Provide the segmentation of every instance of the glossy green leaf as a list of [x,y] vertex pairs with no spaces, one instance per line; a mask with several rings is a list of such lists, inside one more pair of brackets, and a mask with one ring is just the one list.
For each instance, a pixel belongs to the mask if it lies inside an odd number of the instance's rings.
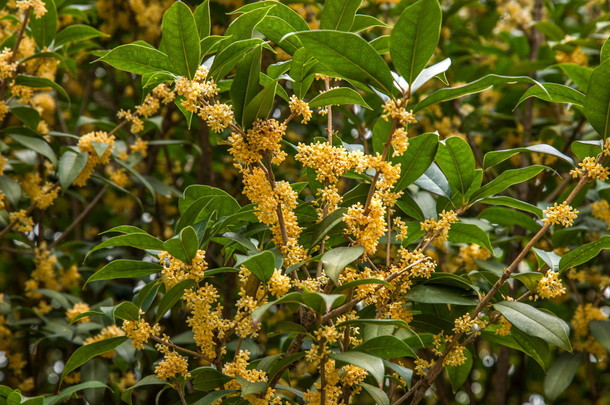
[[354,90],[349,88],[341,87],[343,88],[336,88],[325,91],[313,98],[309,103],[311,108],[315,108],[324,107],[330,105],[339,105],[352,104],[364,106],[366,109],[372,109],[364,100],[361,95]]
[[172,66],[169,57],[162,52],[150,47],[137,44],[127,44],[116,47],[102,57],[97,60],[102,61],[117,69],[141,75],[148,73],[152,73],[165,71],[172,72]]
[[194,279],[185,279],[172,286],[163,296],[163,297],[159,303],[156,314],[156,319],[157,323],[177,302],[179,302],[184,294],[185,290],[193,288],[197,285]]
[[21,188],[20,184],[14,180],[7,176],[0,176],[0,191],[5,195],[9,202],[13,205],[17,205],[22,195]]
[[555,65],[560,68],[577,87],[582,91],[586,91],[592,74],[593,70],[592,68],[580,65],[573,63],[563,63]]
[[253,31],[275,5],[271,5],[265,7],[254,9],[243,14],[231,22],[225,33],[226,38],[230,36],[232,41],[248,39],[252,37]]
[[379,384],[383,384],[384,374],[384,364],[381,358],[370,355],[365,353],[348,351],[349,352],[335,353],[328,355],[339,362],[351,364],[362,368],[369,372],[369,373]]
[[475,158],[470,146],[465,140],[457,136],[453,136],[441,141],[436,156],[436,160],[439,166],[447,178],[450,184],[457,189],[460,193],[465,194],[472,183],[475,173]]
[[300,40],[310,53],[324,65],[343,78],[350,80],[355,80],[365,84],[369,84],[388,95],[392,94],[393,80],[390,70],[384,61],[370,44],[356,34],[329,30],[319,30],[290,34],[281,41],[294,36]]
[[210,209],[218,211],[220,216],[229,216],[239,211],[241,207],[235,198],[225,191],[211,186],[205,185],[195,184],[187,187],[184,191],[182,198],[179,199],[178,204],[180,213],[184,216],[190,206],[205,197],[210,199]]
[[119,259],[109,263],[89,277],[86,283],[89,283],[94,281],[107,280],[121,278],[135,278],[142,277],[161,272],[162,268],[159,264],[146,262],[138,260],[131,260]]
[[224,374],[212,367],[204,367],[192,371],[191,373],[194,377],[192,381],[194,390],[203,391],[210,391],[222,386],[226,383],[232,380],[232,378]]
[[571,346],[569,336],[569,326],[561,319],[546,312],[541,311],[528,304],[515,301],[503,301],[498,303],[494,304],[494,308],[504,316],[513,326],[518,328],[525,333],[542,339],[549,343],[560,347],[571,352]]
[[267,282],[272,276],[276,268],[276,263],[274,254],[270,251],[264,251],[249,257],[240,264],[244,266],[262,282]]
[[302,302],[314,311],[322,314],[328,312],[333,308],[341,304],[346,300],[346,296],[341,294],[327,294],[315,292],[306,292],[302,294]]
[[602,63],[609,59],[610,59],[610,39],[606,38],[602,47],[600,51],[600,63]]
[[38,18],[31,12],[29,25],[31,33],[39,47],[42,48],[48,47],[52,42],[56,34],[58,23],[58,16],[56,4],[55,0],[43,0],[47,12],[42,17]]
[[387,395],[386,392],[379,388],[370,384],[364,383],[360,384],[373,400],[375,404],[380,405],[390,405],[390,400]]
[[484,204],[504,206],[517,209],[523,211],[531,213],[535,215],[539,218],[543,218],[543,214],[542,210],[535,206],[526,202],[518,200],[514,198],[506,196],[498,196],[494,197],[488,197],[479,200],[475,202]]
[[430,304],[448,304],[464,306],[476,305],[477,301],[475,297],[465,290],[447,286],[422,284],[414,286],[407,294],[406,297],[415,302]]
[[321,13],[320,24],[320,29],[344,31],[349,31],[354,22],[356,13],[360,7],[362,0],[352,0],[348,1],[342,0],[326,0]]
[[569,157],[550,145],[546,144],[537,144],[528,146],[504,150],[492,151],[485,154],[483,161],[483,168],[488,169],[506,160],[519,153],[529,152],[546,154],[557,157],[567,162],[574,167],[574,161]]
[[531,218],[531,217],[524,213],[499,206],[493,206],[486,209],[478,215],[478,218],[484,219],[490,222],[490,223],[508,227],[519,226],[532,232],[537,232],[542,226]]
[[61,156],[58,165],[57,174],[62,188],[67,189],[78,176],[86,165],[88,158],[88,154],[83,152],[78,153],[71,151],[66,151]]
[[98,37],[107,36],[108,35],[88,25],[78,24],[72,24],[74,25],[69,25],[64,28],[55,36],[55,47],[65,44]]
[[549,346],[545,341],[537,337],[528,335],[515,328],[511,328],[511,333],[507,336],[501,336],[491,332],[484,331],[483,335],[486,340],[496,343],[521,351],[529,356],[537,362],[543,369],[547,369],[551,362],[552,358]]
[[562,353],[554,362],[548,370],[544,380],[544,393],[546,397],[553,401],[559,397],[570,385],[584,360],[582,354],[576,354]]
[[53,150],[49,144],[43,139],[39,137],[20,135],[14,134],[9,136],[20,144],[42,155],[51,161],[55,166],[57,163],[57,158]]
[[195,18],[189,7],[181,1],[176,1],[167,10],[164,14],[161,25],[163,49],[167,54],[172,68],[171,72],[192,79],[200,63],[200,54],[199,32]]
[[245,125],[245,128],[249,128],[251,125],[257,118],[266,119],[271,111],[272,110],[278,85],[275,81],[266,87],[253,98],[246,106],[243,113],[243,121]]
[[413,183],[421,189],[429,191],[434,194],[450,199],[452,195],[451,187],[445,175],[435,163],[431,163],[427,170]]
[[473,82],[463,85],[454,87],[441,89],[434,92],[413,107],[413,111],[416,112],[436,103],[448,101],[468,95],[479,93],[491,88],[496,85],[522,83],[539,85],[536,81],[526,76],[503,76],[491,74]]
[[143,234],[134,234],[115,236],[104,241],[96,246],[88,252],[87,257],[94,252],[107,247],[128,246],[138,249],[147,250],[165,250],[163,242],[151,235],[142,233]]
[[591,333],[600,344],[610,353],[610,321],[606,320],[596,320],[589,323],[589,328]]
[[125,336],[121,336],[119,337],[114,337],[84,345],[75,350],[67,361],[62,372],[60,381],[64,380],[65,376],[97,355],[102,354],[114,349],[129,339]]
[[606,235],[594,242],[583,245],[565,254],[562,258],[559,265],[559,270],[564,271],[582,264],[598,256],[602,249],[610,249],[610,236]]
[[378,336],[366,341],[354,348],[354,350],[362,352],[385,359],[405,357],[411,357],[416,358],[417,356],[413,350],[403,341],[392,335],[381,335],[383,336]]
[[577,141],[573,142],[570,146],[573,153],[581,160],[583,160],[587,157],[594,157],[602,152],[602,145],[603,141],[599,140],[589,140],[587,141]]
[[604,140],[610,135],[610,60],[607,60],[594,69],[590,79],[586,94],[584,105],[584,112],[591,125]]
[[121,400],[127,403],[127,404],[132,405],[132,393],[134,390],[143,386],[152,385],[165,385],[169,383],[159,379],[156,375],[150,375],[144,377],[140,380],[134,385],[124,390],[121,394]]
[[380,20],[374,16],[361,14],[356,14],[354,17],[354,21],[350,29],[351,32],[359,32],[370,28],[377,27],[389,27],[389,25]]
[[535,165],[527,167],[509,170],[504,171],[497,177],[482,187],[471,196],[471,201],[474,201],[480,198],[490,197],[503,191],[515,184],[529,180],[534,177],[547,168],[544,166]]
[[566,35],[564,31],[556,24],[549,20],[544,21],[538,21],[534,23],[534,26],[548,38],[554,41],[559,41],[563,39]]
[[15,116],[28,127],[36,132],[36,130],[40,121],[40,115],[36,109],[28,107],[22,106],[15,106],[10,108],[10,112]]
[[548,252],[541,249],[533,248],[532,249],[540,261],[548,266],[552,271],[558,271],[561,258],[562,257],[551,251]]
[[463,353],[467,360],[462,364],[458,366],[447,366],[446,368],[449,379],[452,389],[453,393],[456,393],[466,382],[471,372],[473,365],[473,357],[471,353],[468,349],[464,349]]
[[542,278],[544,274],[537,272],[519,272],[521,273],[514,274],[513,277],[523,283],[531,292],[535,292],[537,288],[538,283]]
[[15,84],[35,88],[51,88],[56,91],[64,100],[69,101],[69,97],[66,91],[56,82],[44,77],[33,76],[25,75],[18,75],[15,79]]
[[311,246],[315,246],[327,235],[335,228],[340,225],[343,221],[343,217],[347,209],[343,208],[334,211],[323,219],[316,227],[313,234],[312,240],[310,244]]
[[393,29],[390,38],[390,52],[396,69],[405,79],[411,85],[419,73],[423,70],[434,53],[439,40],[442,20],[442,11],[438,0],[421,0],[404,9]]
[[535,86],[529,88],[523,95],[518,102],[515,108],[528,98],[534,97],[545,101],[557,103],[570,103],[579,106],[583,106],[585,98],[585,95],[578,91],[570,87],[564,85],[551,83],[540,84],[543,88]]
[[415,92],[431,79],[435,77],[440,77],[448,70],[451,65],[451,59],[447,58],[442,61],[422,70],[415,79],[411,87],[411,92],[414,93]]
[[[195,8],[194,15],[195,20],[197,29],[199,35],[199,39],[201,40],[207,37],[211,34],[211,29],[210,6],[210,0],[205,0]],[[203,54],[199,56],[204,56]]]
[[262,47],[258,46],[249,52],[244,57],[239,63],[237,67],[237,71],[232,83],[230,91],[231,99],[233,103],[233,108],[235,115],[235,120],[242,123],[242,126],[246,126],[242,119],[244,109],[259,92],[260,75],[262,51]]
[[339,285],[339,275],[345,268],[348,265],[359,258],[364,252],[364,248],[361,246],[352,246],[350,247],[340,247],[327,251],[321,258],[322,263],[324,264],[324,268],[328,277],[337,285]]
[[99,381],[89,381],[81,383],[63,389],[58,395],[47,397],[44,398],[44,405],[54,405],[59,404],[65,402],[69,398],[75,393],[79,391],[87,389],[102,388],[110,389],[107,385]]
[[401,163],[401,177],[395,185],[395,191],[401,191],[416,180],[425,173],[434,160],[439,146],[439,138],[437,134],[431,133],[425,133],[410,139],[407,151],[402,155],[393,159],[393,163]]
[[375,278],[364,278],[355,280],[345,283],[338,287],[333,290],[333,293],[337,293],[360,285],[369,284],[375,284],[380,286],[382,285],[390,289],[393,288],[393,285],[381,279]]
[[459,222],[451,225],[448,236],[448,241],[456,243],[461,243],[476,244],[486,249],[493,254],[493,248],[489,238],[489,234],[476,225]]

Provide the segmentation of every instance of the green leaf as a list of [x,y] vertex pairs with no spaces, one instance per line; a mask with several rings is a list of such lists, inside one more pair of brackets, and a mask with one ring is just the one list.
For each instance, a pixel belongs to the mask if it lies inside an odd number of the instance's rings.
[[516,328],[511,328],[511,334],[507,336],[503,336],[497,335],[493,332],[482,331],[486,340],[496,343],[521,351],[531,357],[544,369],[548,368],[552,358],[549,346],[545,341],[539,338],[525,334]]
[[7,176],[0,176],[0,192],[1,190],[12,205],[17,205],[22,195],[21,191],[21,187],[19,183],[12,179]]
[[368,109],[372,109],[364,100],[361,95],[354,90],[349,88],[342,87],[340,88],[336,88],[325,91],[313,98],[309,103],[311,108],[318,108],[330,105],[337,105],[354,104],[363,106]]
[[562,353],[555,361],[548,370],[544,380],[544,393],[547,398],[553,401],[559,397],[570,385],[584,359],[581,353],[577,354]]
[[141,75],[148,73],[153,73],[167,71],[172,71],[172,66],[168,56],[162,52],[148,46],[137,44],[129,44],[116,47],[98,60],[106,63],[117,69]]
[[477,303],[476,297],[473,296],[468,292],[464,290],[448,286],[420,284],[413,287],[406,295],[407,298],[415,302],[430,304],[448,304],[466,306],[476,305]]
[[15,84],[35,88],[51,88],[55,90],[61,96],[67,101],[70,101],[69,97],[67,93],[60,85],[55,82],[44,77],[33,76],[25,75],[18,75],[15,79]]
[[526,76],[503,76],[491,74],[470,83],[455,87],[441,89],[434,92],[413,107],[413,112],[419,111],[429,106],[437,103],[451,100],[472,94],[476,94],[491,88],[495,85],[505,84],[524,83],[539,85],[536,81]]
[[245,128],[249,128],[251,125],[257,118],[266,119],[271,111],[275,100],[276,90],[278,85],[275,80],[273,83],[269,85],[262,91],[257,94],[246,106],[243,113],[243,121],[245,125]]
[[462,365],[458,366],[447,366],[446,368],[449,380],[454,394],[465,384],[468,377],[472,369],[473,363],[473,358],[471,353],[468,349],[464,349],[463,353],[466,358],[466,360]]
[[52,42],[56,34],[58,22],[58,17],[56,5],[54,0],[43,0],[47,11],[41,18],[37,18],[32,12],[30,15],[30,20],[29,25],[32,35],[40,48],[48,47]]
[[15,106],[10,108],[10,112],[14,115],[28,127],[36,132],[40,119],[40,115],[37,110],[33,108],[22,106]]
[[190,289],[196,286],[195,280],[191,279],[187,279],[181,281],[175,285],[170,288],[165,294],[159,303],[156,314],[156,320],[157,322],[181,299],[184,294],[184,290]]
[[[181,236],[182,232],[180,234],[175,236],[165,241],[163,245],[163,249],[169,253],[174,257],[186,264],[190,263],[192,258],[187,250],[187,247],[183,244]],[[183,229],[190,228],[187,227]]]
[[367,284],[375,284],[381,286],[381,285],[385,286],[390,289],[392,289],[393,285],[381,279],[375,278],[366,278],[362,279],[359,279],[351,281],[341,285],[333,290],[333,293],[338,293],[357,286]]
[[[196,23],[197,30],[199,35],[199,39],[201,40],[207,37],[211,34],[211,29],[210,6],[210,0],[205,0],[196,7],[194,12],[194,16]],[[199,56],[204,56],[203,54]]]
[[594,69],[590,79],[586,94],[584,105],[584,111],[585,115],[593,127],[604,140],[610,135],[610,60],[607,60]]
[[114,349],[129,339],[125,336],[121,336],[119,337],[113,337],[82,346],[75,350],[67,361],[61,376],[60,383],[65,377],[65,376],[88,361],[92,358],[100,354],[102,354]]
[[535,215],[539,218],[543,218],[543,214],[542,210],[535,206],[526,202],[518,200],[514,198],[506,196],[497,196],[495,197],[489,197],[475,201],[478,203],[493,205],[497,205],[509,207],[517,209],[531,213]]
[[583,245],[565,254],[562,258],[559,265],[559,270],[562,271],[575,267],[588,261],[598,256],[601,250],[610,248],[610,236],[606,235],[594,242]]
[[128,246],[138,249],[147,250],[165,250],[164,244],[158,239],[148,234],[143,233],[139,234],[133,234],[116,236],[108,239],[99,244],[89,251],[86,257],[96,251],[107,247]]
[[539,282],[542,278],[544,274],[537,272],[519,272],[521,273],[514,274],[513,277],[523,283],[530,291],[535,292],[537,288]]
[[187,226],[181,230],[180,235],[180,240],[183,246],[186,253],[187,257],[189,257],[189,262],[194,259],[196,255],[199,248],[200,243],[196,230],[191,226]]
[[591,333],[596,339],[606,350],[606,351],[610,352],[610,321],[606,320],[597,320],[589,322],[589,328]]
[[550,269],[554,271],[558,271],[561,258],[562,257],[551,251],[548,252],[541,249],[533,248],[532,249],[540,261],[547,265]]
[[411,85],[420,72],[424,69],[433,55],[439,40],[442,20],[442,11],[438,0],[421,0],[404,9],[393,29],[390,38],[390,51],[395,68],[405,79]]
[[390,26],[377,18],[369,15],[359,14],[354,15],[354,21],[349,31],[354,32],[359,32],[374,27],[388,27]]
[[405,357],[412,357],[417,358],[417,356],[413,350],[403,341],[392,335],[383,335],[372,338],[357,346],[354,350],[362,352],[385,359]]
[[504,150],[492,151],[485,154],[483,162],[483,168],[488,169],[506,160],[519,153],[528,152],[541,153],[551,155],[559,158],[574,166],[574,161],[569,157],[550,145],[546,144],[538,144],[529,146]]
[[327,294],[315,292],[306,292],[302,294],[302,302],[309,307],[315,311],[322,314],[330,311],[334,307],[341,304],[346,300],[346,296],[341,294]]
[[407,151],[402,155],[393,159],[393,163],[401,163],[401,177],[395,185],[395,191],[401,191],[420,177],[428,168],[434,160],[439,146],[439,136],[434,133],[425,133],[410,139]]
[[388,319],[354,319],[345,321],[338,324],[337,326],[354,325],[368,325],[391,326],[395,326],[402,329],[410,330],[409,326],[406,322],[402,320]]
[[191,79],[193,78],[200,62],[200,40],[198,28],[193,14],[188,6],[181,1],[175,1],[163,15],[161,30],[162,34],[163,49],[166,51],[172,68],[171,72],[181,76],[185,76]]
[[431,163],[424,173],[413,183],[420,188],[429,191],[434,194],[450,199],[452,194],[451,187],[445,175],[435,163]]
[[541,311],[528,304],[515,301],[503,301],[498,303],[494,304],[494,308],[502,314],[514,327],[518,328],[525,333],[542,339],[549,343],[560,347],[568,351],[572,350],[569,338],[569,326],[561,319],[546,312]]
[[534,23],[534,26],[542,33],[551,40],[556,41],[563,40],[566,34],[557,24],[551,21],[547,20],[545,21],[539,21]]
[[183,197],[178,201],[178,205],[180,213],[185,216],[190,206],[196,203],[203,197],[210,199],[210,203],[209,207],[211,211],[218,211],[220,216],[229,216],[239,211],[241,208],[239,204],[235,198],[225,191],[211,186],[194,184],[189,186],[184,190]]
[[350,80],[355,80],[365,84],[369,84],[388,95],[392,95],[393,83],[393,78],[387,65],[381,57],[370,44],[356,34],[329,30],[299,32],[287,35],[282,41],[294,36],[300,40],[310,53],[324,65],[343,78]]
[[532,232],[538,232],[542,226],[529,216],[523,213],[499,206],[493,206],[488,208],[479,214],[477,218],[485,219],[491,223],[509,227],[515,226],[519,226]]
[[503,172],[493,180],[482,187],[471,196],[471,201],[474,201],[478,199],[492,196],[505,190],[512,185],[529,180],[534,177],[547,168],[544,166],[535,165],[527,167],[509,170]]
[[340,362],[354,365],[364,369],[380,384],[383,384],[384,374],[384,364],[381,358],[370,355],[365,353],[348,351],[349,352],[333,353],[328,356]]
[[27,148],[32,150],[44,156],[55,165],[57,164],[57,158],[54,152],[50,146],[46,141],[39,137],[12,134],[10,137],[19,143]]
[[574,63],[564,63],[555,65],[560,68],[577,87],[583,91],[586,91],[593,71],[593,69],[588,67],[579,65]]
[[204,367],[192,371],[191,373],[194,377],[192,381],[193,387],[195,390],[204,391],[210,391],[215,389],[219,387],[232,380],[232,378],[224,374],[212,367]]
[[[192,403],[192,405],[212,405],[216,403],[225,396],[233,394],[237,394],[241,393],[237,390],[217,390],[209,393],[200,399]],[[243,405],[241,404],[237,403],[239,405]]]
[[602,46],[600,53],[600,63],[602,63],[609,59],[610,59],[610,39],[607,38]]
[[431,79],[435,77],[439,77],[439,75],[443,75],[448,69],[451,65],[451,58],[447,58],[442,61],[422,70],[420,74],[416,77],[411,87],[411,93],[415,92]]
[[317,63],[316,59],[308,52],[306,48],[302,47],[295,51],[290,68],[290,76],[294,81],[292,84],[295,95],[299,98],[303,98],[306,94],[314,80],[314,74],[312,70]]
[[364,248],[361,246],[353,246],[349,247],[343,247],[335,248],[326,252],[321,258],[322,263],[324,264],[324,268],[329,278],[337,285],[339,285],[339,275],[345,268],[348,265],[359,258],[364,252]]
[[239,40],[248,39],[252,37],[253,31],[275,5],[270,5],[272,6],[262,7],[246,12],[231,22],[224,35],[228,38],[230,36],[232,41]]
[[230,95],[233,102],[233,108],[235,115],[235,120],[245,126],[245,124],[242,119],[244,109],[259,92],[259,81],[261,65],[262,50],[262,46],[257,46],[248,53],[244,57],[239,63],[237,67],[237,71],[231,86]]
[[240,264],[244,266],[262,282],[267,282],[272,276],[276,268],[275,255],[270,251],[264,251],[257,254],[253,255],[249,257]]
[[74,24],[68,26],[64,28],[56,35],[54,44],[57,47],[67,43],[75,42],[88,39],[105,36],[109,36],[108,35],[88,25],[78,24]]
[[447,178],[450,184],[458,190],[461,194],[465,194],[474,180],[475,170],[475,158],[470,146],[465,140],[457,136],[453,136],[441,141],[436,156],[436,160],[439,166]]
[[311,243],[310,241],[310,246],[314,246],[318,244],[327,234],[341,223],[343,222],[343,217],[347,210],[346,208],[341,208],[334,211],[329,215],[324,218],[317,226],[314,231]]
[[390,405],[390,401],[386,393],[381,389],[377,387],[370,384],[364,383],[359,384],[363,387],[366,392],[370,395],[376,405]]
[[361,0],[353,0],[349,1],[341,0],[326,0],[321,13],[320,24],[320,29],[343,31],[349,31],[354,22],[356,13],[362,2]]
[[589,141],[577,141],[573,142],[570,146],[573,153],[581,160],[583,160],[587,157],[594,157],[602,152],[603,140],[591,140]]
[[493,254],[493,248],[489,238],[489,234],[476,225],[459,222],[451,225],[448,236],[448,240],[455,243],[461,243],[476,244],[486,249]]
[[528,98],[535,97],[549,102],[560,103],[570,103],[579,106],[583,106],[585,99],[585,95],[578,91],[570,87],[564,85],[551,83],[544,83],[540,87],[534,86],[529,88],[523,95],[518,102],[515,108]]
[[132,405],[132,392],[137,388],[148,385],[165,385],[169,383],[159,379],[156,375],[150,375],[144,377],[134,385],[128,388],[121,393],[121,400],[125,402],[130,405]]
[[129,260],[119,259],[109,263],[89,277],[85,284],[95,281],[106,280],[121,278],[136,278],[158,273],[163,269],[159,264],[146,262],[138,260]]
[[71,397],[75,393],[82,390],[86,389],[101,388],[105,388],[110,389],[108,386],[99,381],[88,381],[68,387],[63,390],[57,395],[44,398],[44,405],[53,405],[65,402],[66,399]]
[[88,158],[88,154],[83,152],[78,152],[78,153],[68,150],[61,155],[58,165],[57,174],[62,188],[67,189],[78,176],[86,165]]

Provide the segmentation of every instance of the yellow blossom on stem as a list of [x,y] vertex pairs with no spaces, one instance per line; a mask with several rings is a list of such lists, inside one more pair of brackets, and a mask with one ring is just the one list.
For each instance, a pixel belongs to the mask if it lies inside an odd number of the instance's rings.
[[269,290],[271,294],[278,298],[288,293],[290,289],[291,285],[290,278],[282,273],[280,269],[276,269],[273,274],[271,278],[268,282]]
[[426,240],[433,240],[434,246],[442,246],[443,242],[447,241],[449,231],[452,224],[457,222],[458,218],[455,212],[451,211],[446,212],[444,210],[439,216],[440,218],[436,220],[432,219],[425,220],[421,225],[421,229],[427,233]]
[[391,140],[391,145],[394,150],[392,156],[399,156],[405,153],[409,145],[409,140],[407,132],[404,128],[398,128],[393,132]]
[[553,298],[565,294],[566,290],[559,278],[558,272],[549,269],[543,277],[538,283],[536,289],[537,294],[542,298]]
[[378,198],[373,197],[369,206],[368,212],[366,212],[364,206],[359,202],[349,207],[343,218],[346,225],[346,233],[354,236],[358,244],[364,247],[367,255],[373,255],[377,249],[379,238],[387,232],[387,224],[385,218],[386,209]]
[[47,12],[44,1],[40,0],[19,0],[15,4],[15,6],[19,11],[24,12],[31,7],[36,18],[40,18],[46,14]]
[[17,222],[13,229],[19,232],[30,232],[33,230],[34,222],[32,218],[27,215],[26,210],[19,210],[21,211],[11,212],[9,215],[11,222],[17,220]]
[[485,322],[477,318],[473,319],[471,318],[470,314],[466,314],[461,317],[457,318],[454,322],[453,332],[457,334],[458,333],[468,333],[472,332],[479,333],[486,326]]
[[394,100],[390,99],[386,101],[382,107],[383,109],[383,113],[382,118],[387,121],[391,118],[393,119],[397,119],[401,126],[405,126],[410,123],[415,123],[417,122],[412,112],[411,111],[407,112],[405,108],[401,104],[401,100]]
[[289,107],[292,113],[296,115],[301,115],[302,119],[301,123],[306,124],[310,120],[312,116],[312,112],[310,108],[308,103],[300,99],[296,95],[292,95],[289,102]]
[[605,222],[610,228],[610,204],[605,200],[600,200],[591,204],[592,211],[592,215],[597,218]]
[[139,350],[144,350],[144,345],[149,339],[151,335],[156,335],[160,334],[161,330],[160,325],[156,323],[153,327],[146,321],[143,319],[139,319],[141,320],[135,321],[125,320],[122,328],[127,336],[132,340],[132,346]]
[[610,171],[601,164],[596,162],[596,158],[592,157],[586,157],[582,162],[578,164],[579,167],[574,169],[570,171],[570,175],[574,178],[582,177],[586,176],[591,180],[597,179],[601,181],[606,181],[610,175]]
[[[75,317],[79,315],[90,311],[90,308],[88,304],[83,302],[78,302],[71,308],[66,311],[66,318],[68,322],[72,321]],[[83,323],[91,321],[90,317],[86,316],[79,319],[77,322]]]
[[556,225],[560,224],[566,227],[572,226],[574,219],[576,219],[579,212],[573,208],[564,201],[563,203],[559,205],[555,202],[553,206],[547,208],[543,212],[545,215],[543,222],[546,224],[552,224]]
[[[167,380],[181,376],[185,378],[189,378],[190,374],[188,370],[188,361],[186,357],[182,356],[175,351],[170,349],[167,345],[160,343],[156,345],[158,351],[164,354],[164,359],[156,366],[155,373],[159,379],[166,381]],[[168,337],[164,336],[163,340],[169,341]]]
[[495,331],[495,335],[506,336],[510,333],[512,324],[511,326],[510,322],[503,316],[501,316],[500,319],[500,328],[496,329]]
[[[0,54],[0,80],[4,80],[9,78],[13,76],[16,71],[18,64],[17,62],[13,62],[9,63],[13,55],[12,51],[9,47],[5,47]],[[3,101],[2,103],[6,108],[8,112],[8,105]]]
[[131,123],[130,132],[135,133],[143,132],[144,126],[143,122],[136,112],[135,114],[130,110],[125,110],[121,109],[117,114],[118,119],[123,119]]

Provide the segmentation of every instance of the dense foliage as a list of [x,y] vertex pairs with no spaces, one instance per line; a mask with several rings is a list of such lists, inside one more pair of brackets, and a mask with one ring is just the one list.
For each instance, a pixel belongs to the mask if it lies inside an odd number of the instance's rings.
[[322,2],[276,1],[66,0],[0,0],[0,332],[0,404],[112,403],[269,404],[534,403],[583,400],[608,403],[609,291],[610,197],[608,158],[610,154],[610,13],[607,1],[329,0]]

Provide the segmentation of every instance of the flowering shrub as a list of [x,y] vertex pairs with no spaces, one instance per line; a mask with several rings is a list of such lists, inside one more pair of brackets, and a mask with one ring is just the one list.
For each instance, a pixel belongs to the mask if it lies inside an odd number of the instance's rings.
[[605,395],[610,329],[607,304],[610,212],[607,159],[610,154],[610,42],[606,41],[608,11],[598,2],[497,1],[494,5],[473,2],[326,0],[325,5],[270,1],[189,4],[164,0],[76,3],[58,0],[1,1],[0,114],[3,136],[0,151],[0,249],[4,257],[0,269],[0,403],[56,404],[74,397],[74,403],[140,403],[225,404],[472,403],[524,402],[529,395],[599,400]]

